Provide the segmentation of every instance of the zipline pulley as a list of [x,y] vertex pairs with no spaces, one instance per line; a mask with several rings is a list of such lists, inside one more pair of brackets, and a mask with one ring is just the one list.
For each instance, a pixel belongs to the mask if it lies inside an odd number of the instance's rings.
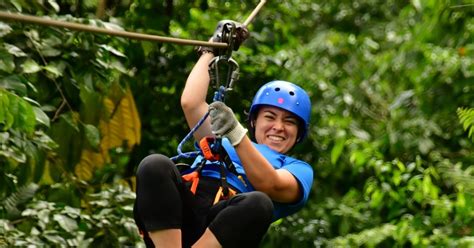
[[[224,24],[221,36],[223,42],[229,44],[225,52],[218,51],[220,55],[213,58],[209,63],[209,73],[211,86],[216,90],[213,101],[224,101],[225,92],[231,91],[234,84],[239,78],[239,66],[237,62],[232,58],[232,54],[234,47],[234,42],[236,38],[236,28],[235,23],[231,22]],[[224,82],[221,82],[220,72],[224,70],[227,66],[227,75]]]

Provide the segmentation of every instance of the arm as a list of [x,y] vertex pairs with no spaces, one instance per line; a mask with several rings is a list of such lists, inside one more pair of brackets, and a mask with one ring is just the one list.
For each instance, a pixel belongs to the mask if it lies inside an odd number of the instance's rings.
[[[208,47],[199,47],[198,50],[202,54],[190,73],[188,77],[183,91],[181,97],[181,104],[187,123],[190,128],[193,128],[197,123],[205,114],[208,110],[208,105],[206,102],[206,98],[210,81],[208,69],[209,67],[209,62],[213,59],[214,55],[218,56],[222,51],[219,49],[215,49]],[[223,30],[224,28],[228,30],[232,25],[235,25],[236,29],[234,40],[234,50],[237,50],[242,43],[248,38],[249,34],[247,29],[239,23],[228,20],[223,20],[218,23],[213,35],[210,39],[211,42],[223,42],[222,37]],[[202,137],[212,135],[209,120],[206,120],[200,128],[194,133],[194,138],[199,141]]]
[[[187,123],[190,128],[193,128],[196,124],[204,115],[208,110],[208,106],[206,99],[210,80],[208,70],[208,65],[214,56],[213,53],[208,52],[203,54],[196,63],[188,77],[183,91],[181,97],[181,104]],[[195,139],[198,140],[205,136],[212,135],[209,120],[206,120],[203,124],[194,134]]]
[[254,187],[254,188],[267,194],[274,201],[285,203],[289,203],[297,201],[301,194],[300,186],[294,176],[288,171],[284,169],[274,169],[272,165],[259,152],[253,145],[249,138],[245,136],[240,143],[235,146],[235,148],[245,170],[247,177]]

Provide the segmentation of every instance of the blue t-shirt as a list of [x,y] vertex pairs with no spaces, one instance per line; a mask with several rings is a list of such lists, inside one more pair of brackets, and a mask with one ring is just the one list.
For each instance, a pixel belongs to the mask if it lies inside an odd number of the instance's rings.
[[[300,186],[302,194],[301,198],[296,203],[284,203],[274,202],[274,220],[290,215],[297,212],[304,206],[308,199],[313,179],[313,170],[311,166],[305,162],[279,153],[271,149],[267,145],[252,143],[256,148],[272,165],[276,169],[284,169],[290,172],[297,180]],[[228,183],[241,192],[249,192],[255,190],[246,177],[244,169],[238,156],[234,148],[225,137],[222,141],[222,145],[229,155],[235,166],[237,171],[243,178],[244,182],[235,175],[231,173],[227,172],[227,179]],[[220,168],[218,163],[208,161],[202,172],[202,175],[214,178],[220,178]],[[198,156],[191,167],[196,167],[203,157]]]

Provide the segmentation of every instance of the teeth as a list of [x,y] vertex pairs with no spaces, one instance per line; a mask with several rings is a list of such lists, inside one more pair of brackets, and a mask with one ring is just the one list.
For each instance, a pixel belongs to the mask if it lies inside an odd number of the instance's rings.
[[271,140],[276,141],[282,141],[285,139],[283,137],[270,135],[267,137]]

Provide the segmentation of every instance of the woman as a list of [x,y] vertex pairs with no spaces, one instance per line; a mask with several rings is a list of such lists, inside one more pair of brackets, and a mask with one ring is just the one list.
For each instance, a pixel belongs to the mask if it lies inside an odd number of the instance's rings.
[[[206,103],[209,82],[208,65],[214,56],[212,49],[201,49],[202,54],[188,78],[180,100],[189,127],[193,128],[208,110],[210,118],[194,133],[195,140],[214,135],[223,137],[222,144],[243,180],[233,175],[228,176],[228,182],[237,195],[214,204],[214,199],[220,185],[218,169],[214,166],[205,166],[196,193],[192,193],[171,160],[163,155],[151,155],[142,160],[137,171],[137,197],[134,209],[136,223],[144,233],[146,246],[174,247],[257,247],[272,221],[299,211],[307,201],[313,178],[313,172],[311,166],[304,162],[285,155],[289,151],[307,135],[311,104],[308,96],[304,90],[294,84],[283,81],[273,81],[262,86],[254,97],[249,113],[249,129],[256,143],[252,142],[247,135],[248,130],[241,125],[234,115],[233,111],[222,102]],[[218,42],[222,26],[220,22],[212,39]],[[238,32],[247,32],[244,28],[238,26]],[[198,158],[193,165],[194,168],[200,163]]]

